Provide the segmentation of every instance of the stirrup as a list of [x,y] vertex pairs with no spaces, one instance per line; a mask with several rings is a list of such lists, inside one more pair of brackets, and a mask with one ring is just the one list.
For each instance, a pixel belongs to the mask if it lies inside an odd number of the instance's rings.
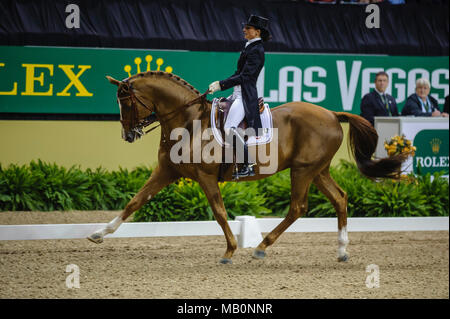
[[237,180],[238,179],[241,177],[248,177],[256,175],[253,167],[254,166],[257,164],[244,164],[244,166],[239,170],[234,172],[233,177],[233,179]]

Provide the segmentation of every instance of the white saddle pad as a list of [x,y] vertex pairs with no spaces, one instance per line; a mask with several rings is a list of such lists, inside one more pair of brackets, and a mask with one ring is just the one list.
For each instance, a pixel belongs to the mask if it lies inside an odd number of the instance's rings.
[[[262,125],[263,131],[263,135],[258,137],[252,136],[248,137],[247,144],[248,146],[255,145],[261,145],[266,144],[271,142],[273,137],[273,125],[272,116],[269,105],[265,103],[264,111],[260,114]],[[217,128],[215,118],[215,112],[218,107],[219,99],[214,98],[212,102],[211,117],[211,127],[216,141],[223,147],[224,143],[220,130]]]

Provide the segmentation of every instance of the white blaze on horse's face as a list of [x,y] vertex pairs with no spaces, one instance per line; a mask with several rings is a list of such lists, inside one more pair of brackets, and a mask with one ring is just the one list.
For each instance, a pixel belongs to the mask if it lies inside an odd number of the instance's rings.
[[[120,121],[124,120],[123,119],[123,109],[121,101],[118,97],[117,99],[117,103],[119,104],[120,117]],[[127,135],[122,123],[122,139],[127,140]]]
[[123,120],[122,113],[122,107],[121,102],[119,98],[117,98],[118,106],[119,104],[120,116],[120,120]]
[[[122,122],[123,118],[122,111],[122,106],[121,101],[118,97],[117,100],[119,107],[120,115],[120,119]],[[122,137],[124,140],[125,138],[125,131],[123,127],[123,124],[121,129]]]
[[127,105],[125,101],[129,101],[129,99],[125,98],[119,98],[120,94],[120,87],[119,90],[117,100],[119,106],[120,114],[120,119],[122,126],[121,134],[123,139],[128,142],[133,143],[136,139],[136,134],[130,126],[129,121],[131,115],[132,117],[131,111],[130,113],[131,106]]

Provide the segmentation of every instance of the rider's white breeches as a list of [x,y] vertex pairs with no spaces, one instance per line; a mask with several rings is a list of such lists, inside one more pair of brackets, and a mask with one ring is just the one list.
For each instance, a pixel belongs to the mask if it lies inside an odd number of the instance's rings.
[[226,131],[233,127],[237,128],[241,121],[244,119],[245,115],[244,107],[242,98],[237,98],[233,103],[230,108],[224,127]]

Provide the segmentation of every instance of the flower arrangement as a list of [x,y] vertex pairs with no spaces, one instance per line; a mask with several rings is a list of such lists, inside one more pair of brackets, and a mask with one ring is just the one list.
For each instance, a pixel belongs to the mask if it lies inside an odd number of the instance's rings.
[[386,150],[389,156],[392,156],[402,154],[407,154],[411,156],[415,156],[416,147],[412,145],[412,143],[410,140],[406,139],[405,135],[402,134],[401,136],[397,135],[391,138],[390,142],[386,141],[384,143],[384,147]]

